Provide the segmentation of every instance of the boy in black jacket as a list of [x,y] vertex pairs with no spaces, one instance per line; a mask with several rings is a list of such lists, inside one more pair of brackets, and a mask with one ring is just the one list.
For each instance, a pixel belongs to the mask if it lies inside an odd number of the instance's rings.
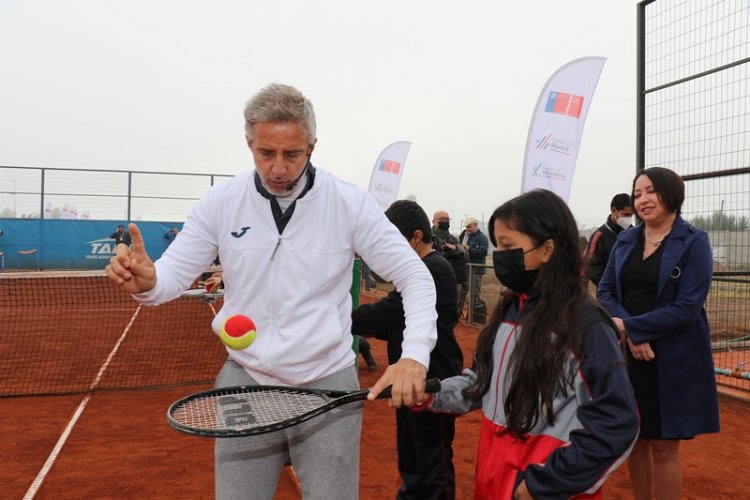
[[[455,499],[455,475],[453,463],[452,443],[455,433],[455,416],[414,411],[403,407],[396,410],[398,465],[403,483],[397,495],[398,499],[423,498],[440,498]],[[455,338],[453,330],[458,320],[456,279],[453,270],[447,260],[432,249],[430,222],[425,212],[417,203],[407,200],[400,200],[393,203],[385,213],[389,220],[396,226],[428,268],[435,283],[437,299],[436,303],[438,338],[431,355],[427,376],[442,379],[460,374],[463,368],[462,351]],[[395,363],[400,357],[405,325],[403,306],[400,293],[394,290],[379,302],[361,306],[352,313],[352,334],[371,336],[387,341],[389,363]]]
[[586,253],[584,257],[586,275],[597,287],[604,272],[611,252],[618,237],[621,232],[631,226],[633,214],[633,210],[630,197],[626,192],[614,196],[611,202],[610,214],[605,223],[596,230],[590,237]]

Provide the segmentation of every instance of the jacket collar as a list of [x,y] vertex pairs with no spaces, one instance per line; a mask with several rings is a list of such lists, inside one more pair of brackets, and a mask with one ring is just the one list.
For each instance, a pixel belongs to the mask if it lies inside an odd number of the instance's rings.
[[[679,213],[678,213],[668,236],[667,237],[667,241],[678,238],[683,239],[696,230],[692,226],[683,219]],[[642,234],[645,227],[643,223],[642,223],[625,230],[620,237],[623,241],[628,243],[636,241]]]
[[313,187],[315,179],[315,169],[309,160],[305,167],[306,171],[306,186],[300,194],[285,211],[282,211],[275,196],[266,190],[257,171],[254,174],[254,183],[257,190],[262,196],[270,201],[272,213],[280,236],[289,222],[295,210],[297,201],[305,196]]
[[[685,240],[697,230],[682,218],[680,214],[678,213],[671,230],[666,239],[666,244],[660,266],[657,293],[657,297],[660,295],[670,276],[676,274],[681,274],[681,270],[678,271],[678,266],[685,250]],[[637,226],[625,230],[619,237],[618,242],[628,245],[629,249],[624,256],[625,258],[621,260],[619,266],[623,266],[628,256],[633,250],[638,239],[643,237],[643,232],[645,227],[642,223]]]

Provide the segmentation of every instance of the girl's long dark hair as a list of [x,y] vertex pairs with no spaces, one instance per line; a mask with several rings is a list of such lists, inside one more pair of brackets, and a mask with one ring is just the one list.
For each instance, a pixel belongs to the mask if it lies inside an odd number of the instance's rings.
[[[579,351],[581,318],[584,307],[593,302],[587,291],[581,278],[581,257],[577,224],[566,203],[551,191],[533,190],[508,201],[495,210],[489,221],[489,236],[495,245],[494,222],[501,219],[510,227],[529,236],[537,246],[550,239],[554,241],[554,250],[549,260],[541,268],[532,294],[534,303],[521,315],[521,333],[509,360],[508,374],[510,385],[504,396],[504,408],[507,419],[507,428],[514,436],[523,437],[542,418],[550,424],[554,423],[553,402],[557,393],[567,393],[575,374],[570,358],[570,350]],[[489,323],[481,332],[478,338],[475,356],[476,381],[464,391],[464,396],[479,401],[490,388],[493,367],[493,346],[498,329],[505,312],[518,297],[506,294],[497,305]]]

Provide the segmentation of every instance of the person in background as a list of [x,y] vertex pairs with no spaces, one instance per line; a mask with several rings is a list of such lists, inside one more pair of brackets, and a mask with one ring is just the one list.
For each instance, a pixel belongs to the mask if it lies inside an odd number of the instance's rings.
[[590,237],[585,259],[586,277],[598,286],[613,247],[620,233],[631,226],[633,217],[633,210],[630,197],[627,193],[620,193],[613,197],[610,204],[610,213],[605,223],[596,230]]
[[[398,408],[396,412],[398,466],[402,484],[396,496],[397,499],[455,499],[455,476],[452,445],[455,434],[455,416],[449,415],[415,412],[407,408]],[[432,244],[430,222],[425,212],[416,202],[408,200],[397,200],[384,213],[403,236],[428,269],[434,280],[437,296],[434,307],[437,311],[437,342],[430,355],[427,377],[447,378],[459,374],[463,367],[463,355],[454,335],[454,328],[458,320],[455,278],[449,262],[435,251]],[[362,335],[373,335],[378,339],[387,341],[389,363],[395,362],[401,357],[405,326],[404,305],[401,294],[395,290],[377,303],[362,305],[352,312],[352,332]]]
[[[482,277],[486,274],[485,263],[489,248],[489,242],[487,238],[478,226],[478,220],[473,217],[469,217],[465,222],[465,228],[460,235],[459,239],[464,249],[467,251],[470,264],[477,264],[468,268],[473,269],[472,281],[473,279],[472,290],[470,296],[474,298],[471,305],[475,314],[475,320],[485,317],[486,313],[486,305],[481,298]],[[482,320],[477,322],[484,322],[483,318]],[[461,303],[459,309],[463,306]]]
[[483,414],[477,454],[475,499],[600,498],[605,479],[624,461],[634,444],[638,430],[638,412],[615,328],[607,313],[597,305],[581,281],[577,223],[565,202],[552,192],[539,189],[521,195],[499,206],[489,220],[490,237],[497,250],[492,254],[495,274],[508,291],[502,296],[488,324],[478,336],[473,369],[466,369],[461,375],[442,381],[442,387],[422,410],[462,414],[480,407]]
[[701,434],[719,432],[718,401],[708,322],[704,306],[712,279],[712,252],[707,234],[685,221],[680,214],[684,196],[684,183],[676,173],[666,168],[652,167],[639,172],[633,181],[632,198],[637,215],[643,223],[623,233],[616,242],[597,291],[598,300],[613,318],[622,338],[626,339],[629,374],[636,396],[641,417],[640,435],[628,463],[634,496],[637,500],[651,498],[654,491],[658,499],[676,499],[681,497],[682,473],[679,452],[681,441]]
[[115,232],[110,235],[110,239],[111,238],[115,240],[115,246],[122,244],[128,247],[132,246],[132,240],[131,235],[125,228],[123,224],[119,224]]
[[579,238],[579,250],[581,253],[581,279],[586,287],[588,287],[588,279],[586,276],[587,250],[588,240],[585,236],[580,235]]
[[450,218],[447,211],[440,210],[434,213],[432,229],[432,241],[433,247],[437,253],[444,257],[450,263],[455,275],[457,287],[457,305],[459,317],[461,316],[467,292],[466,263],[468,253],[457,238],[450,233]]
[[[134,249],[119,244],[105,271],[115,284],[145,305],[157,305],[179,297],[219,254],[223,273],[224,301],[211,326],[218,334],[225,319],[235,314],[247,314],[255,323],[258,334],[254,344],[243,350],[227,349],[228,359],[216,379],[216,387],[267,384],[356,391],[359,385],[351,328],[352,299],[351,295],[354,255],[359,253],[378,274],[392,282],[403,293],[406,319],[402,357],[386,368],[367,396],[373,400],[386,386],[392,386],[390,403],[395,407],[408,406],[424,401],[427,368],[436,337],[435,287],[431,275],[368,192],[312,165],[310,158],[317,141],[315,116],[312,103],[293,87],[274,83],[265,87],[247,102],[244,112],[246,141],[256,167],[212,187],[191,210],[179,236],[155,263],[148,257],[138,225],[130,224]],[[363,403],[342,406],[293,427],[261,436],[215,440],[215,489],[217,499],[247,498],[272,499],[283,467],[291,461],[306,499],[353,499],[359,495],[359,456]]]
[[178,228],[174,227],[173,227],[166,232],[164,236],[165,240],[167,240],[167,245],[171,244],[174,240],[179,232]]
[[587,238],[583,235],[579,236],[579,248],[581,252],[581,256],[583,261],[582,263],[584,268],[585,268],[585,263],[587,258],[588,242]]

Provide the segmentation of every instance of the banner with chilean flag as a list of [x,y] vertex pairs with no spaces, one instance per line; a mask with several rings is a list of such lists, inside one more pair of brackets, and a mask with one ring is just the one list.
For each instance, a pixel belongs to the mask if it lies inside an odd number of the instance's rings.
[[382,151],[374,165],[370,180],[369,191],[384,211],[397,199],[401,178],[411,142],[401,141],[390,144]]
[[606,58],[600,57],[584,57],[570,62],[562,66],[549,78],[540,95],[530,125],[527,140],[523,168],[521,193],[538,188],[543,188],[554,192],[567,202],[569,197],[575,167],[586,117]]

